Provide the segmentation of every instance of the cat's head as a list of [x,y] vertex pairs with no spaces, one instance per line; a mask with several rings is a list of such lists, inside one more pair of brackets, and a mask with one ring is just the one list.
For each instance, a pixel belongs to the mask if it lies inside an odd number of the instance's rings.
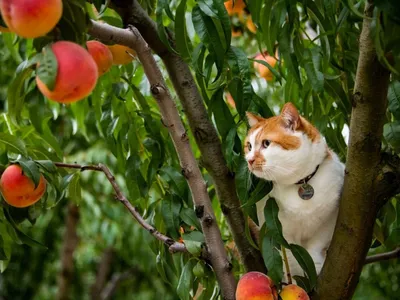
[[315,169],[317,165],[321,163],[326,156],[328,149],[324,140],[318,130],[305,119],[300,116],[295,106],[291,103],[286,103],[283,108],[280,115],[265,119],[248,112],[247,116],[249,124],[251,127],[245,140],[244,148],[246,160],[250,171],[258,177],[284,184],[293,184],[312,173]]

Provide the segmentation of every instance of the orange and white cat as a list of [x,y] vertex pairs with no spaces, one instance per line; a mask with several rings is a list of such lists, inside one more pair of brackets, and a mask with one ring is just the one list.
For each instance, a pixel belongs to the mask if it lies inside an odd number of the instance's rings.
[[[313,258],[317,272],[320,272],[326,257],[326,253],[331,241],[338,213],[339,203],[344,177],[344,166],[334,152],[329,149],[325,140],[314,126],[300,115],[292,103],[286,103],[282,110],[280,115],[265,119],[247,112],[248,123],[251,127],[245,141],[245,157],[248,163],[249,170],[258,177],[271,181],[274,187],[268,196],[275,198],[279,208],[279,218],[282,224],[283,234],[288,242],[300,245],[306,249]],[[288,250],[288,259],[292,275],[303,275],[303,270]],[[263,210],[268,197],[257,203],[257,211],[260,227],[264,222]],[[307,191],[301,189],[304,183]]]

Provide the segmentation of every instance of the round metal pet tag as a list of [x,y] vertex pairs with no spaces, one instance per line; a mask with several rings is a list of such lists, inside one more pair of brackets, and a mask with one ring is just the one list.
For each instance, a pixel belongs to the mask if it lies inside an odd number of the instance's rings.
[[304,200],[308,200],[312,198],[314,194],[314,190],[312,186],[307,183],[304,183],[299,187],[298,191],[298,195]]

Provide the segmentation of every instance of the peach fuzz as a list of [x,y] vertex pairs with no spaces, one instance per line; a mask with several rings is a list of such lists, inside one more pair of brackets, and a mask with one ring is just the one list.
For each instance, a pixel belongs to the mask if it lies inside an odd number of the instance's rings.
[[112,54],[113,58],[113,64],[116,65],[122,65],[127,64],[133,61],[135,59],[130,55],[136,55],[136,52],[132,49],[122,45],[117,44],[109,46],[108,47]]
[[[273,75],[272,73],[267,66],[264,66],[263,64],[256,62],[254,62],[254,67],[260,76],[260,77],[264,78],[268,81],[270,81],[273,79]],[[266,62],[273,67],[275,66],[277,61],[274,57],[267,54],[264,54],[265,56],[261,55],[263,54],[258,54],[255,58],[257,60],[265,61]]]
[[111,52],[107,46],[100,42],[96,41],[89,41],[86,43],[88,50],[88,51],[95,61],[98,68],[98,75],[100,76],[107,72],[112,67],[113,61],[113,56]]
[[310,299],[308,295],[305,290],[298,286],[294,284],[289,284],[291,285],[284,286],[280,294],[280,296],[282,299],[283,300],[308,300]]
[[236,293],[236,300],[273,300],[277,299],[276,294],[276,290],[272,281],[269,277],[262,273],[258,272],[248,272],[240,278],[237,286]]
[[62,0],[0,0],[0,10],[4,21],[10,30],[20,36],[26,38],[34,38],[45,35],[53,29],[59,21],[61,19],[63,7]]
[[22,169],[19,165],[15,164],[6,168],[1,177],[0,182],[0,189],[4,199],[9,205],[20,208],[25,207],[32,205],[38,201],[43,195],[46,189],[46,182],[43,176],[41,174],[38,186],[35,188],[33,181],[28,177],[24,174]]
[[94,60],[87,50],[75,43],[67,41],[60,41],[53,44],[51,47],[57,60],[58,64],[56,79],[54,88],[51,91],[36,75],[37,86],[44,96],[54,101],[62,103],[70,103],[75,102],[84,98],[90,94],[96,85],[98,74],[97,66]]

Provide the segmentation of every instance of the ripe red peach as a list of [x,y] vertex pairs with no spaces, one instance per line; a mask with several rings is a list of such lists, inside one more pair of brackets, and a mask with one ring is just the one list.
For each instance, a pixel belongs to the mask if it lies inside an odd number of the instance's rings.
[[46,189],[46,182],[43,176],[41,174],[38,186],[35,189],[34,183],[31,179],[24,174],[22,169],[19,165],[15,164],[6,168],[2,175],[0,179],[0,189],[4,199],[9,205],[20,208],[25,207],[32,205],[38,201],[43,195]]
[[305,290],[298,286],[294,284],[289,284],[291,285],[284,286],[280,294],[280,296],[282,299],[283,300],[308,300],[310,299],[308,295]]
[[248,272],[240,278],[237,286],[236,293],[236,300],[273,300],[277,299],[276,290],[272,280],[264,274],[259,272]]
[[54,89],[50,90],[41,79],[37,75],[36,78],[37,86],[44,96],[54,101],[62,103],[70,103],[75,102],[84,98],[90,94],[94,88],[96,84],[98,76],[98,69],[94,60],[87,50],[75,43],[67,41],[60,41],[55,43],[51,46],[58,63],[58,67]]
[[116,65],[122,65],[127,64],[133,61],[134,59],[135,58],[131,55],[136,55],[136,52],[132,49],[122,45],[117,44],[109,46],[108,47],[112,54],[113,58],[113,64]]
[[61,19],[63,7],[62,0],[0,0],[0,10],[4,21],[10,30],[20,36],[26,38],[34,38],[45,35],[53,29],[59,21]]
[[89,41],[86,43],[88,50],[88,51],[95,61],[98,68],[99,77],[108,71],[112,67],[113,61],[113,56],[111,52],[107,46],[100,42],[96,41]]
[[[256,70],[260,77],[264,78],[268,81],[271,81],[273,78],[273,74],[269,69],[269,68],[260,63],[256,62],[254,62],[254,67]],[[258,54],[255,58],[257,60],[259,60],[267,62],[273,68],[276,64],[277,60],[274,57],[267,54],[266,54],[263,56],[262,54]]]

